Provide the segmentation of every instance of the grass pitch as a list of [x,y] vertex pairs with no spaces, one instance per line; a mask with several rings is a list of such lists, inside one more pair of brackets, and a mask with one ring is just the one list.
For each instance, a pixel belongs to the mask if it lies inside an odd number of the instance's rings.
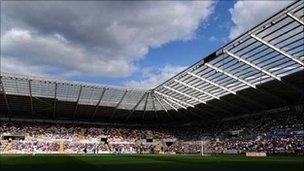
[[59,170],[80,171],[102,170],[103,171],[129,170],[136,171],[158,171],[169,170],[182,171],[198,170],[209,171],[213,170],[220,171],[256,171],[264,170],[271,171],[269,170],[280,171],[298,171],[304,169],[304,157],[273,156],[262,158],[248,158],[244,156],[208,156],[204,157],[196,155],[34,155],[36,156],[28,155],[0,155],[0,170],[3,171],[27,170],[34,171],[42,171],[51,170],[55,171]]

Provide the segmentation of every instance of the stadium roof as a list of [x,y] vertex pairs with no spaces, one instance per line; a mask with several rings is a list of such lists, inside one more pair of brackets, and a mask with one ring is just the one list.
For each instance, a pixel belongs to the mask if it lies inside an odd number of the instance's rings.
[[[180,113],[184,110],[201,118],[195,110],[199,109],[203,113],[210,115],[233,113],[237,111],[245,113],[254,111],[255,106],[265,106],[267,102],[261,104],[261,98],[271,99],[280,103],[288,104],[284,97],[263,88],[263,86],[275,86],[281,90],[285,88],[290,91],[288,95],[303,94],[303,88],[299,87],[300,84],[293,85],[286,79],[300,73],[295,79],[303,82],[304,56],[304,1],[299,1],[293,3],[273,16],[211,54],[152,90],[141,90],[76,82],[55,80],[1,73],[1,90],[3,95],[2,108],[8,112],[24,110],[20,105],[25,103],[13,104],[14,100],[10,99],[6,96],[23,97],[28,97],[29,101],[26,105],[32,113],[36,113],[38,104],[33,102],[46,100],[49,105],[53,106],[49,112],[55,116],[56,112],[61,113],[69,107],[70,117],[75,118],[78,114],[81,106],[89,106],[90,111],[83,109],[90,119],[94,118],[100,107],[111,108],[111,113],[106,118],[112,118],[119,111],[125,111],[121,119],[127,120],[139,114],[143,120],[148,113],[152,113],[156,119],[162,113],[167,113],[169,118],[173,118],[168,112]],[[244,91],[249,91],[259,100],[244,95]],[[58,108],[59,103],[70,104]]]
[[213,99],[220,100],[222,96],[229,94],[233,94],[237,95],[238,91],[251,87],[256,89],[258,85],[262,84],[271,80],[276,80],[280,82],[285,82],[280,78],[304,69],[304,56],[303,52],[304,46],[304,42],[303,27],[304,23],[303,18],[303,1],[300,1],[290,6],[244,34],[205,58],[180,73],[155,89],[154,92],[172,103],[176,108],[185,107],[193,107],[198,104],[207,102]]
[[153,100],[152,93],[149,91],[137,89],[128,89],[120,87],[86,83],[69,81],[49,79],[42,78],[29,76],[18,75],[14,74],[2,73],[1,81],[6,94],[11,95],[30,96],[40,98],[51,98],[55,99],[59,101],[74,102],[84,105],[103,106],[114,107],[118,109],[133,110],[144,110],[141,101],[150,101],[145,105],[145,110],[161,110],[162,107],[157,103],[152,104]]

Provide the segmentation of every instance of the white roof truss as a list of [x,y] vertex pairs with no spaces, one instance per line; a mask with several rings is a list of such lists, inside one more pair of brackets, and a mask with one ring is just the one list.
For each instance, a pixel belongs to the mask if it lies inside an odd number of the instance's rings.
[[256,88],[256,86],[238,77],[234,75],[229,73],[229,72],[224,71],[224,70],[214,66],[208,63],[205,63],[205,67],[206,66],[216,71],[224,74],[225,75],[229,76],[229,77],[234,79],[253,88]]
[[277,80],[281,81],[281,78],[260,67],[240,57],[226,50],[224,50],[224,53],[228,54],[229,56],[233,57],[238,60],[258,70],[272,77]]
[[265,45],[276,51],[292,60],[298,63],[303,66],[304,66],[304,63],[300,60],[292,56],[280,49],[274,46],[268,42],[264,40],[253,34],[251,34],[251,38],[252,37]]
[[172,91],[180,94],[184,96],[194,100],[198,102],[205,103],[206,103],[206,102],[202,100],[192,96],[179,91],[167,86],[164,86],[164,88],[165,88]]

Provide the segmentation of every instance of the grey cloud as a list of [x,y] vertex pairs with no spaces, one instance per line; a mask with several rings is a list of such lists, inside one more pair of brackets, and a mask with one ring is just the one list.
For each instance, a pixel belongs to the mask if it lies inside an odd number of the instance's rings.
[[[37,65],[43,65],[56,68],[56,66],[68,72],[91,75],[120,76],[127,76],[137,69],[135,62],[143,58],[148,52],[150,47],[158,47],[165,43],[178,40],[189,40],[195,36],[195,32],[201,22],[205,21],[213,11],[214,3],[209,1],[195,2],[105,2],[86,2],[82,1],[72,2],[65,1],[47,2],[37,2],[33,1],[29,2],[2,2],[1,10],[2,18],[2,30],[1,35],[3,50],[2,56],[17,59],[26,64],[34,66]],[[22,39],[22,35],[12,35],[14,30],[28,34],[30,38],[26,39]]]
[[292,2],[290,1],[237,1],[234,5],[234,7],[230,9],[230,12],[232,16],[232,20],[235,25],[231,28],[229,38],[232,39],[236,38],[238,36],[242,33],[274,14],[277,11],[283,8]]

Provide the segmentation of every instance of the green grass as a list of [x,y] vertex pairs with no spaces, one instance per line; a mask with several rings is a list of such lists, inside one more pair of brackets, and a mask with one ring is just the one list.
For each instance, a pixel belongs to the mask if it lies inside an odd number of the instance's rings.
[[277,156],[272,156],[264,158],[248,158],[244,156],[211,156],[203,157],[196,155],[34,155],[36,156],[28,155],[0,155],[0,171],[30,170],[32,171],[59,170],[79,171],[100,170],[107,170],[111,171],[120,170],[145,171],[180,170],[186,171],[195,170],[210,171],[208,170],[225,171],[260,171],[264,170],[285,171],[289,171],[304,170],[304,164],[303,157]]

